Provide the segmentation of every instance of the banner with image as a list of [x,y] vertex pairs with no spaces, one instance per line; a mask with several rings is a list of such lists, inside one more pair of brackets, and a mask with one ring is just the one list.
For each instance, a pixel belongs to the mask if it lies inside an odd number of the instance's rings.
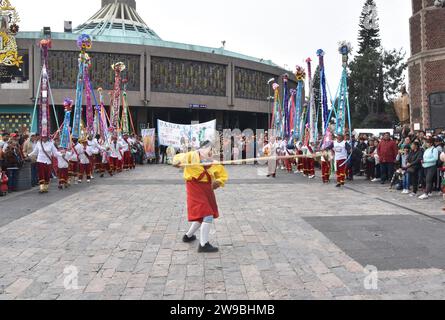
[[183,125],[170,123],[158,120],[159,146],[173,146],[174,148],[181,149],[191,148],[195,149],[199,148],[201,142],[208,140],[213,141],[216,133],[216,120],[205,123],[192,125]]
[[148,160],[154,159],[156,158],[155,145],[155,129],[145,129],[140,133],[142,133],[144,149],[146,155]]

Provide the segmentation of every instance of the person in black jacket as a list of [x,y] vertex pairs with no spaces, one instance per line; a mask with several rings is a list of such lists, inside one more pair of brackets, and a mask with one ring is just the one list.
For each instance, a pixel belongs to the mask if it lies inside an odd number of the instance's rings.
[[419,173],[422,167],[423,152],[420,148],[420,144],[417,141],[412,144],[410,153],[407,160],[407,170],[410,176],[410,181],[413,187],[413,191],[411,194],[413,197],[417,195],[419,184]]

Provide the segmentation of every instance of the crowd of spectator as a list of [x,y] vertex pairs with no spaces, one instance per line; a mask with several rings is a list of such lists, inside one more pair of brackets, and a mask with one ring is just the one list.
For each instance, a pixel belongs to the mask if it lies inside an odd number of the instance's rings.
[[416,132],[404,131],[400,136],[392,137],[387,133],[379,137],[364,135],[359,135],[358,140],[353,137],[352,142],[352,153],[348,173],[348,179],[352,181],[355,175],[364,176],[372,182],[378,182],[383,185],[387,184],[404,194],[424,200],[430,198],[434,192],[443,192],[445,150],[444,145],[445,134],[432,135],[421,131]]

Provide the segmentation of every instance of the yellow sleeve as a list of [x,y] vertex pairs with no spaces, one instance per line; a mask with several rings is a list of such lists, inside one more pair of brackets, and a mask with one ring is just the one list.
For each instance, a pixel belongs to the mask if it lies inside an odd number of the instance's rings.
[[184,164],[185,164],[187,159],[186,158],[187,155],[184,153],[180,154],[178,154],[174,156],[173,161],[173,165]]
[[220,165],[216,165],[218,166],[215,166],[214,177],[215,175],[215,181],[219,182],[221,185],[221,187],[224,187],[228,180],[228,174],[224,166]]

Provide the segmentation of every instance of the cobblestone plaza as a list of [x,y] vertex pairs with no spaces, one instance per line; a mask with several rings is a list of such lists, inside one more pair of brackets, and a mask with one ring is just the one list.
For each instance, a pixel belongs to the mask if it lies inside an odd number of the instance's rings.
[[322,185],[319,179],[310,181],[298,175],[280,173],[276,180],[266,179],[266,167],[234,166],[228,168],[230,176],[229,184],[217,193],[221,216],[216,222],[210,239],[221,249],[217,254],[197,254],[197,243],[185,244],[180,240],[189,227],[186,216],[184,183],[178,170],[167,166],[145,166],[124,175],[95,181],[87,187],[75,186],[68,191],[53,191],[42,197],[34,190],[0,199],[0,299],[135,299],[150,300],[231,299],[240,300],[285,299],[444,299],[445,237],[444,218],[441,212],[441,197],[436,196],[427,203],[392,192],[385,187],[358,180],[339,191],[332,185]]

